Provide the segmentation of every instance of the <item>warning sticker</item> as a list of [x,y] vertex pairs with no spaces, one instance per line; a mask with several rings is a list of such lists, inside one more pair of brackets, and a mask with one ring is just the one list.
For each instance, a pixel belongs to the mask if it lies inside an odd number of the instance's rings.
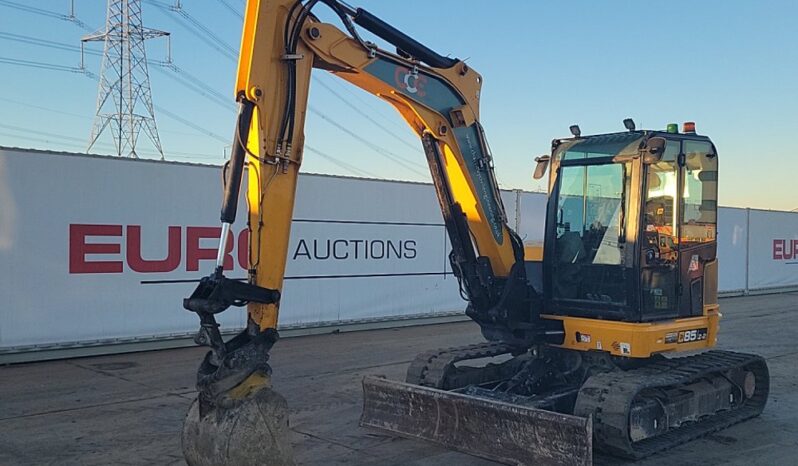
[[689,266],[689,271],[691,272],[695,272],[699,270],[699,259],[698,255],[692,255],[691,260]]

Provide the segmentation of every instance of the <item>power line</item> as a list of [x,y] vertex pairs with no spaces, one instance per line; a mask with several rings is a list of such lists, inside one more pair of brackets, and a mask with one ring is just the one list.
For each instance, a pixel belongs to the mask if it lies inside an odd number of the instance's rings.
[[236,8],[229,4],[230,3],[226,0],[219,0],[220,3],[229,11],[240,19],[243,20],[243,16]]
[[[53,141],[36,138],[31,138],[29,134],[35,134],[41,136],[59,139],[62,144],[65,141],[74,141],[74,144],[69,145],[81,147],[85,143],[85,139],[55,133],[37,130],[26,127],[22,127],[0,123],[0,128],[4,128],[8,130],[20,132],[26,134],[22,136],[6,133],[3,134],[8,137],[22,137],[27,140],[32,139],[52,143]],[[170,151],[170,155],[180,155],[203,158],[209,158],[222,159],[223,155],[216,155],[201,153],[177,151]],[[110,150],[115,147],[109,143],[98,143],[97,146],[106,148]],[[151,151],[144,151],[144,155],[161,156]]]
[[4,57],[0,57],[0,63],[10,64],[35,68],[70,72],[78,74],[85,74],[85,71],[77,67],[73,67],[42,62],[18,59]]
[[194,123],[171,112],[159,106],[155,105],[154,104],[154,108],[159,112],[166,115],[175,120],[200,132],[205,135],[217,140],[225,144],[229,144],[230,140],[199,126]]
[[94,31],[90,27],[75,17],[71,15],[60,14],[52,11],[34,7],[6,0],[0,0],[0,5],[6,6],[12,8],[22,11],[71,22],[83,29],[89,32]]
[[[0,32],[0,38],[17,42],[46,47],[50,48],[75,52],[81,52],[81,47],[64,43],[46,40],[34,37],[4,32]],[[102,53],[94,50],[85,50],[85,53],[97,56],[102,56]]]
[[[197,78],[180,68],[172,62],[153,60],[147,60],[147,65],[155,65],[157,70],[163,73],[180,84],[229,110],[234,110],[232,101],[201,80]],[[84,53],[96,56],[102,56],[101,52],[96,51],[89,49],[83,49],[80,47],[59,42],[40,39],[33,37],[10,33],[0,32],[0,39],[3,39],[61,50]],[[162,70],[167,69],[173,72],[173,74]],[[38,62],[39,67],[45,63]]]
[[419,148],[419,144],[411,144],[399,136],[394,132],[388,128],[376,121],[368,115],[359,107],[353,104],[345,97],[340,94],[327,84],[318,78],[314,77],[315,82],[327,90],[349,107],[367,119],[373,124],[409,148],[417,151]]
[[391,124],[398,130],[406,130],[407,126],[399,122],[399,120],[385,116],[382,112],[378,110],[374,100],[367,100],[363,98],[363,96],[353,89],[351,85],[344,83],[337,79],[333,81],[337,87],[345,92],[360,102],[364,108],[369,108],[374,111],[375,115],[379,116],[384,121]]
[[[162,9],[176,12],[191,24],[182,24],[191,32],[208,43],[207,36],[214,43],[210,45],[231,60],[235,60],[235,50],[181,8],[178,1],[177,6],[171,6],[157,0],[144,0]],[[227,98],[211,87],[169,62],[148,61],[148,62],[173,71],[174,75],[163,72],[185,87],[226,108],[230,108]],[[426,176],[423,172],[417,170],[408,165],[421,166],[381,146],[363,138],[334,121],[331,117],[315,109],[310,109],[326,121],[335,126],[376,152],[420,176]],[[0,33],[5,39],[70,51],[80,51],[78,47],[51,41],[8,33]],[[66,71],[83,74],[96,79],[96,75],[79,68],[6,58],[0,58],[0,62],[29,66],[59,71]],[[417,149],[413,145],[402,139],[394,132],[380,124],[325,83],[317,80],[321,86],[381,129],[412,149]],[[227,143],[227,139],[209,131],[167,110],[156,106],[158,111],[175,120],[221,142]],[[309,147],[310,151],[316,153],[342,168],[365,176],[376,177],[376,176],[354,166],[341,161],[330,155]],[[229,3],[220,0],[228,10],[236,11]],[[14,3],[6,0],[0,0],[0,4]],[[102,55],[98,52],[87,51],[93,55]],[[344,88],[351,94],[354,94],[348,89]],[[395,120],[387,120],[395,124]]]
[[0,127],[11,130],[26,133],[36,134],[46,136],[56,137],[62,139],[75,141],[81,143],[85,143],[84,139],[64,135],[60,135],[48,132],[41,131],[30,128],[22,127],[0,123]]
[[318,155],[339,167],[361,176],[375,178],[379,178],[378,176],[371,173],[367,171],[342,161],[339,159],[315,148],[305,143],[304,147],[305,149]]
[[413,167],[414,164],[417,167],[421,167],[420,165],[394,153],[378,145],[367,140],[326,115],[320,112],[310,105],[309,110],[332,125],[359,141],[377,153],[399,165],[412,172],[425,178],[427,174]]
[[199,29],[211,40],[222,48],[226,50],[231,54],[233,58],[236,58],[237,52],[236,48],[228,44],[220,38],[210,29],[205,26],[188,13],[186,10],[179,6],[176,8],[172,8],[172,10],[178,13],[182,17]]
[[[48,132],[22,127],[0,123],[0,127],[14,131],[25,133],[24,139],[29,140],[36,140],[49,143],[55,143],[49,139],[35,138],[31,138],[30,134],[59,139],[59,143],[75,147],[79,147],[84,141],[80,138]],[[312,146],[305,144],[305,149],[316,154],[337,166],[357,175],[365,177],[378,178],[378,176],[341,160]],[[170,151],[170,157],[177,155],[183,155],[193,157],[221,159],[220,155],[215,155],[189,152]],[[99,143],[98,146],[113,149],[113,145],[106,143]],[[142,155],[149,155],[158,156],[158,153],[144,151]],[[8,137],[23,137],[7,133],[0,133]],[[74,143],[68,143],[64,141],[74,141]]]
[[[83,140],[76,138],[62,135],[40,132],[34,132],[43,137],[31,136],[32,131],[26,128],[20,128],[18,129],[10,128],[14,131],[25,132],[24,136],[16,134],[4,132],[0,132],[0,135],[15,138],[22,138],[26,141],[36,141],[51,144],[58,144],[64,146],[78,147],[83,148],[85,143]],[[98,143],[98,147],[104,147],[110,150],[113,146],[108,143]],[[58,140],[50,139],[54,138]]]
[[18,105],[30,108],[35,108],[49,112],[54,113],[61,114],[78,118],[87,119],[94,119],[91,117],[86,115],[82,115],[75,113],[67,112],[46,107],[40,106],[26,102],[19,101],[2,97],[0,97],[0,101],[4,101],[10,103],[18,104]]
[[229,59],[235,62],[237,54],[236,49],[226,43],[215,34],[208,28],[203,25],[180,6],[178,1],[178,6],[173,6],[157,0],[144,0],[148,3],[159,8],[164,11],[177,13],[182,20],[178,22],[190,32],[207,44]]
[[[77,68],[55,65],[45,63],[11,59],[0,57],[0,63],[8,63],[12,64],[46,69],[56,71],[66,71],[84,75],[93,80],[98,80],[97,76],[92,73],[86,72]],[[200,134],[205,135],[223,143],[229,143],[228,139],[222,137],[208,130],[165,109],[155,106],[154,107],[160,112],[166,115],[166,116],[192,128]],[[77,117],[91,119],[91,117],[65,112],[5,98],[0,98],[0,100],[15,103],[29,107],[37,108],[51,112],[64,114]],[[69,136],[38,132],[27,128],[22,128],[16,127],[15,130],[30,133],[36,133],[59,138],[63,142],[64,140],[85,141]],[[208,154],[204,154],[174,151],[170,151],[170,154],[182,154],[201,157],[218,157]],[[36,138],[26,137],[24,139],[37,140],[49,143],[53,143],[53,141]],[[106,146],[111,147],[111,144],[100,143],[101,146]],[[4,134],[7,136],[21,137],[17,135]],[[187,134],[172,131],[170,133]],[[150,155],[145,150],[144,155]],[[76,144],[68,144],[71,146],[76,146]],[[0,125],[7,127],[10,125]]]
[[[33,141],[40,142],[48,144],[58,144],[64,146],[78,147],[83,148],[83,143],[73,143],[60,141],[56,141],[48,139],[34,137],[30,136],[26,136],[24,139],[27,141]],[[0,132],[0,136],[10,137],[15,138],[19,138],[19,135],[12,134],[4,132]]]
[[[58,65],[54,65],[46,63],[23,60],[12,59],[4,57],[0,57],[0,63],[5,63],[36,68],[46,69],[56,71],[61,71],[70,72],[83,75],[93,80],[97,81],[98,77],[94,74],[76,67],[70,67]],[[197,131],[201,134],[208,136],[221,142],[226,144],[230,141],[208,130],[161,107],[154,105],[155,109],[173,119]],[[28,106],[32,105],[24,104]],[[46,110],[50,109],[42,108]]]
[[[230,111],[234,111],[234,107],[231,100],[223,97],[222,95],[206,84],[187,74],[182,72],[179,68],[167,65],[157,66],[154,69],[185,87],[205,97],[210,101]],[[165,70],[170,68],[173,72]]]
[[[227,44],[188,13],[178,0],[174,6],[158,0],[143,0],[163,10],[178,13],[183,19],[187,20],[190,24],[183,23],[182,25],[195,35],[231,60],[235,62],[237,51]],[[413,168],[408,165],[415,165],[423,169],[424,167],[398,155],[387,149],[364,139],[352,132],[342,127],[338,127],[369,147],[407,169],[423,177],[428,175],[424,172]],[[382,125],[370,118],[373,123],[416,151],[417,147],[410,144]],[[367,115],[350,104],[345,98],[328,87],[321,84],[327,89],[348,105],[356,110],[368,119]],[[337,125],[332,118],[316,109],[317,114],[330,123]]]
[[162,65],[182,76],[196,86],[200,88],[229,106],[233,106],[233,100],[228,96],[221,93],[214,88],[208,85],[203,81],[195,77],[173,64]]
[[36,8],[31,6],[5,0],[0,0],[0,4],[8,7],[28,12],[58,19],[66,19],[67,15],[61,14],[47,10]]
[[[87,120],[92,120],[93,116],[84,115],[51,108],[17,100],[0,97],[0,101],[16,104],[28,108],[34,108],[45,111],[49,113],[59,114]],[[158,130],[163,133],[184,135],[195,136],[193,135],[202,134],[195,131],[191,132],[184,131]]]

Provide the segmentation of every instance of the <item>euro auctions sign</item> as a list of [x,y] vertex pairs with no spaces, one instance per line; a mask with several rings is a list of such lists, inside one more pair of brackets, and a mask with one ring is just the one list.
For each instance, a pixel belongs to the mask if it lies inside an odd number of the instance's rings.
[[[220,167],[0,148],[0,271],[5,279],[0,280],[0,349],[146,338],[192,334],[198,330],[198,317],[182,308],[182,299],[190,295],[199,279],[214,270],[220,230],[218,221],[221,192]],[[288,250],[280,318],[280,326],[312,326],[353,320],[394,318],[462,311],[465,307],[446,259],[449,248],[433,186],[427,184],[381,181],[301,174],[299,182]],[[230,278],[245,278],[250,260],[245,200],[241,198],[238,220],[225,247],[224,265]],[[246,323],[246,311],[233,307],[217,317],[225,329],[242,328]]]
[[[288,270],[295,273],[286,277],[292,279],[311,275],[317,278],[374,275],[444,275],[448,273],[447,264],[439,259],[445,256],[444,246],[447,240],[443,235],[443,224],[394,224],[382,222],[376,225],[370,222],[296,220],[288,254]],[[167,226],[160,236],[147,233],[145,245],[141,225],[86,224],[69,224],[69,274],[168,274],[172,272],[211,272],[215,264],[221,228],[202,226]],[[229,235],[224,254],[224,270],[246,272],[249,261],[249,232],[246,228]],[[145,254],[145,250],[163,252]]]
[[[798,286],[798,213],[756,210],[751,209],[749,223],[748,253],[749,267],[748,272],[750,289],[759,289]],[[723,267],[722,257],[719,266]]]
[[798,239],[773,239],[773,261],[794,261],[798,264]]
[[[69,224],[69,274],[122,273],[126,270],[138,273],[167,273],[182,269],[187,272],[196,272],[200,270],[200,263],[204,260],[216,259],[216,248],[202,246],[203,240],[219,240],[222,228],[214,227],[196,227],[168,226],[163,242],[158,249],[166,249],[165,258],[144,258],[142,240],[142,225],[80,224]],[[237,261],[240,268],[246,269],[248,236],[246,229],[242,232],[229,238],[224,263],[226,270],[233,270],[235,261],[231,253],[237,242]],[[122,252],[123,243],[125,247],[124,256]]]

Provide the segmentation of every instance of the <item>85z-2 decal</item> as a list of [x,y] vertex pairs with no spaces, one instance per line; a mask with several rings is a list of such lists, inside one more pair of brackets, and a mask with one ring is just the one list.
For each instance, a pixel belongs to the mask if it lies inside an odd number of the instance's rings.
[[689,343],[706,340],[708,335],[708,328],[697,328],[699,329],[694,329],[668,333],[665,337],[665,344],[675,343],[680,344],[685,343]]

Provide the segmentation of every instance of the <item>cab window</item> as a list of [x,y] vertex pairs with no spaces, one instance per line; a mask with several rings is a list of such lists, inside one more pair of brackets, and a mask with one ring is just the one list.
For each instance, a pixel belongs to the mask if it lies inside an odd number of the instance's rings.
[[697,243],[715,240],[716,232],[715,226],[717,221],[717,159],[711,146],[708,142],[694,141],[683,141],[684,164],[684,181],[682,207],[682,222],[681,241],[688,243]]
[[645,231],[650,232],[656,232],[662,237],[669,238],[663,241],[670,244],[676,243],[676,201],[678,189],[678,176],[677,159],[680,152],[680,145],[678,141],[668,141],[662,159],[658,162],[649,166],[648,170],[645,212]]
[[625,193],[627,165],[610,163],[605,165],[573,166],[561,167],[559,176],[560,188],[557,200],[557,229],[554,249],[556,257],[553,277],[554,297],[558,299],[585,300],[610,304],[624,304],[626,300],[622,234],[625,221]]

